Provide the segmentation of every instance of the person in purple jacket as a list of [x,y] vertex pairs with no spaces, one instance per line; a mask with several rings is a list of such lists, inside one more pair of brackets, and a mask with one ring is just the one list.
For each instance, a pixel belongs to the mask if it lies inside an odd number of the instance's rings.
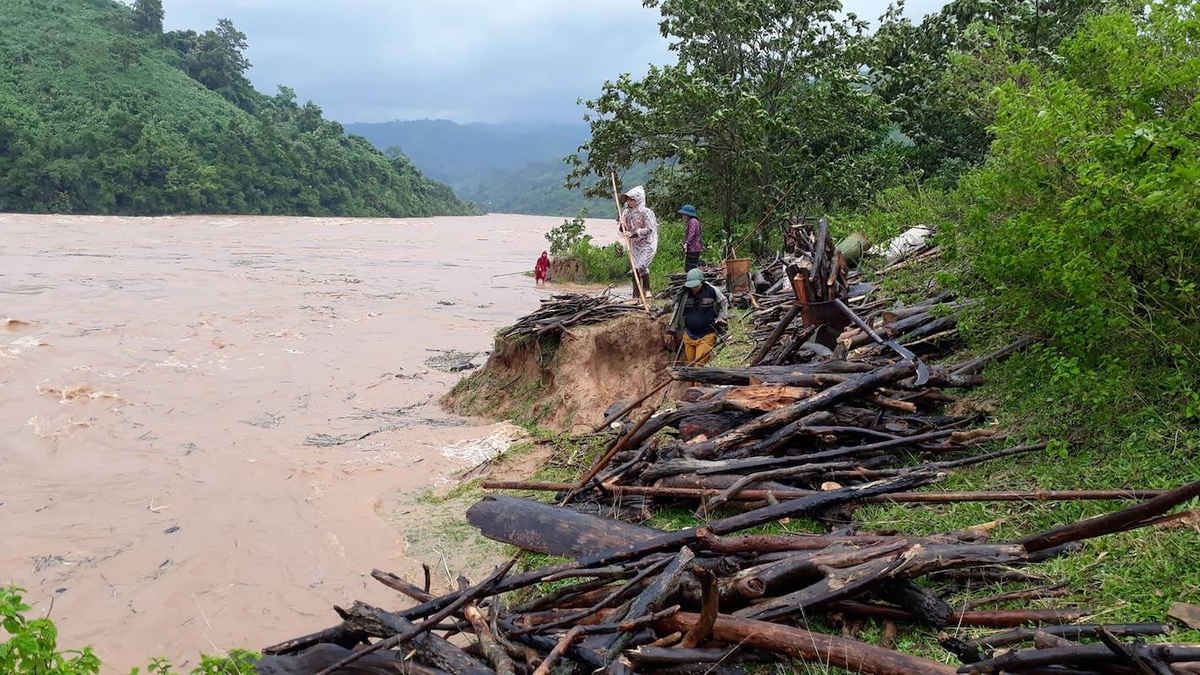
[[693,205],[686,204],[676,212],[684,217],[685,223],[684,250],[685,254],[685,272],[699,266],[700,253],[702,249],[701,236],[701,225],[698,212]]

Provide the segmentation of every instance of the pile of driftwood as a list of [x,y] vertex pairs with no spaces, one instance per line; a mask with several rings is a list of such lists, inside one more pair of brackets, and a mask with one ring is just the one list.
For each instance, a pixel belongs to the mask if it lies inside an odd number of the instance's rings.
[[509,338],[539,336],[561,333],[573,326],[604,322],[618,317],[627,313],[639,311],[637,306],[607,295],[567,294],[557,294],[542,300],[539,309],[524,317],[500,333],[501,337]]
[[[570,557],[573,561],[523,572],[514,571],[515,558],[475,585],[461,578],[458,591],[432,595],[427,575],[423,587],[377,569],[373,578],[411,598],[415,605],[394,612],[360,603],[336,609],[341,621],[329,628],[266,648],[258,670],[267,673],[412,673],[689,672],[738,672],[745,663],[799,659],[857,672],[912,675],[932,673],[1200,673],[1200,646],[1140,643],[1142,636],[1166,634],[1167,624],[1070,625],[1090,612],[1080,608],[1045,610],[980,610],[985,603],[1055,595],[1055,587],[1010,592],[976,603],[975,609],[950,607],[935,591],[979,580],[1037,580],[1020,566],[1072,551],[1085,539],[1164,522],[1170,509],[1200,495],[1200,483],[1186,485],[1130,507],[1009,542],[989,543],[983,530],[971,530],[927,537],[847,533],[764,535],[734,533],[785,518],[818,514],[841,505],[918,486],[926,477],[910,475],[822,492],[711,521],[702,527],[666,532],[514,497],[490,497],[473,506],[467,517],[488,536],[526,548]],[[1022,628],[968,641],[942,640],[965,664],[957,667],[890,649],[896,622],[914,622],[933,627],[1049,624],[1037,631]],[[882,645],[810,630],[816,620],[844,622],[863,615],[886,621]],[[1031,643],[1033,648],[999,652],[1000,648]]]
[[[1002,443],[1007,435],[976,413],[950,413],[958,391],[976,385],[983,366],[1031,343],[1025,338],[983,357],[955,359],[957,317],[971,302],[930,291],[930,297],[901,306],[847,272],[822,222],[815,231],[793,228],[789,250],[764,271],[757,315],[761,323],[753,362],[742,368],[675,367],[680,399],[667,409],[623,407],[604,455],[576,483],[490,482],[486,488],[554,493],[556,505],[510,496],[489,496],[469,509],[468,518],[486,537],[571,561],[534,570],[515,571],[516,558],[476,585],[460,578],[458,591],[433,595],[428,575],[421,586],[377,570],[372,576],[417,603],[397,612],[358,603],[338,610],[338,625],[267,648],[260,672],[359,673],[742,672],[749,664],[801,660],[861,673],[1200,673],[1200,647],[1159,643],[1169,624],[1079,624],[1102,609],[1067,603],[1029,608],[1028,601],[1069,597],[1075,592],[1027,565],[1078,551],[1086,539],[1126,530],[1164,526],[1181,518],[1170,510],[1200,495],[1200,482],[1170,490],[934,491],[937,480],[961,467],[1039,451],[1043,443]],[[870,502],[1138,500],[1133,506],[1016,539],[992,542],[992,524],[922,537],[856,529],[852,510]],[[609,301],[558,296],[507,333],[536,336],[613,311]],[[896,624],[915,624],[934,629],[1003,629],[971,640],[944,635],[939,642],[961,667],[895,651]],[[705,525],[667,532],[637,524],[660,506],[691,509]],[[820,534],[762,534],[757,528],[803,517],[824,525]],[[883,624],[882,636],[871,643],[856,639],[856,627],[869,618]],[[994,596],[953,604],[952,600],[983,586],[1002,586]],[[842,628],[840,637],[812,628]]]

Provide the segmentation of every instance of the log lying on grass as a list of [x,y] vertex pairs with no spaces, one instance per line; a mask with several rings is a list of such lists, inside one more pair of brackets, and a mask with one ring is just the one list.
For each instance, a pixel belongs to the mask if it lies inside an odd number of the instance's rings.
[[[548,672],[553,663],[628,673],[671,659],[675,643],[683,656],[697,649],[724,654],[732,647],[753,648],[758,656],[807,660],[865,673],[1036,672],[1123,672],[1140,664],[1166,672],[1170,664],[1200,660],[1200,647],[1127,643],[1120,638],[1166,632],[1164,625],[1047,627],[1044,633],[1017,630],[964,643],[944,642],[969,664],[960,669],[850,639],[809,632],[790,624],[793,617],[821,615],[866,615],[938,626],[985,625],[1068,621],[1083,615],[1083,610],[1046,608],[956,611],[937,594],[938,585],[915,585],[912,580],[934,578],[934,572],[966,568],[1021,565],[1051,552],[1070,554],[1072,542],[1146,525],[1200,492],[1200,483],[1185,485],[1128,508],[1007,543],[985,543],[982,529],[931,537],[844,534],[728,535],[784,517],[835,507],[856,497],[906,489],[916,478],[912,476],[819,494],[714,521],[707,527],[665,533],[592,516],[580,520],[567,508],[514,499],[485,499],[484,534],[509,537],[515,520],[527,519],[522,536],[532,536],[541,523],[549,530],[540,537],[575,555],[576,561],[515,574],[503,567],[481,583],[437,597],[388,573],[374,572],[374,577],[420,602],[407,610],[391,612],[356,603],[335,627],[278,645],[269,650],[288,659],[270,658],[261,672],[293,673],[298,664],[317,664],[328,672],[376,672],[371,668],[403,667],[412,672],[505,673]],[[555,581],[555,585],[532,591],[534,598],[514,607],[500,600],[503,593]],[[477,643],[464,651],[433,631],[469,632]],[[1033,639],[1041,648],[993,656],[988,650]],[[614,541],[615,533],[637,531],[637,541]],[[576,529],[556,526],[556,519],[587,525]],[[493,518],[501,509],[511,511],[513,519]],[[351,653],[345,650],[370,639],[376,641]]]

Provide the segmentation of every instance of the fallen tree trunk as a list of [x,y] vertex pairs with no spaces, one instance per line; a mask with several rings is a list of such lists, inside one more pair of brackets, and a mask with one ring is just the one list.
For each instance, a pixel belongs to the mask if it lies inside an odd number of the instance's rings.
[[489,496],[469,507],[466,520],[488,538],[517,546],[525,550],[553,555],[576,557],[652,540],[661,535],[661,531],[612,519],[595,516],[530,500],[504,496]]

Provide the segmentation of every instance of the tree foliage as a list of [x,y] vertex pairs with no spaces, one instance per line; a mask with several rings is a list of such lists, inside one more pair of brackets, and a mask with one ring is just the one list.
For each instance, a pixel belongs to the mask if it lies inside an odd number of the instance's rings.
[[791,194],[795,203],[816,207],[855,203],[895,176],[894,153],[888,142],[888,112],[865,86],[857,58],[866,25],[852,16],[842,17],[838,0],[758,0],[730,3],[707,0],[645,0],[644,5],[661,11],[660,30],[678,59],[675,65],[653,66],[643,79],[626,74],[605,83],[599,96],[587,102],[592,138],[567,160],[572,166],[569,183],[591,181],[592,194],[606,194],[608,174],[638,163],[663,164],[655,173],[655,197],[668,205],[686,201],[708,205],[722,224],[728,241],[736,220],[761,211],[781,193]]
[[414,216],[469,212],[448,187],[426,179],[404,158],[387,158],[362,138],[347,136],[339,124],[325,119],[315,103],[298,104],[292,91],[283,87],[277,96],[264,96],[246,82],[245,36],[226,20],[203,34],[175,31],[153,39],[129,32],[134,10],[109,0],[49,0],[43,3],[0,0],[0,12],[16,29],[0,32],[0,163],[0,211],[144,214],[213,212],[267,214]]
[[992,89],[1008,79],[1008,66],[1026,60],[1052,62],[1057,44],[1074,32],[1088,16],[1122,0],[953,0],[916,24],[903,15],[904,2],[889,6],[870,41],[867,62],[871,87],[891,109],[892,119],[913,144],[906,158],[926,177],[954,178],[981,162],[993,137],[987,129],[993,120],[994,106],[988,95]]
[[967,260],[980,290],[994,296],[1013,322],[1049,334],[1066,357],[1084,368],[1121,368],[1165,364],[1182,373],[1197,371],[1196,334],[1200,327],[1200,221],[1200,42],[1200,16],[1193,4],[1154,4],[1146,17],[1118,10],[1095,17],[1058,49],[1059,60],[1054,64],[1022,63],[996,92],[995,141],[983,166],[962,180],[961,195],[970,205],[967,219],[949,227],[955,250]]
[[133,23],[136,30],[143,33],[158,35],[163,32],[164,9],[161,0],[135,0],[133,7]]

